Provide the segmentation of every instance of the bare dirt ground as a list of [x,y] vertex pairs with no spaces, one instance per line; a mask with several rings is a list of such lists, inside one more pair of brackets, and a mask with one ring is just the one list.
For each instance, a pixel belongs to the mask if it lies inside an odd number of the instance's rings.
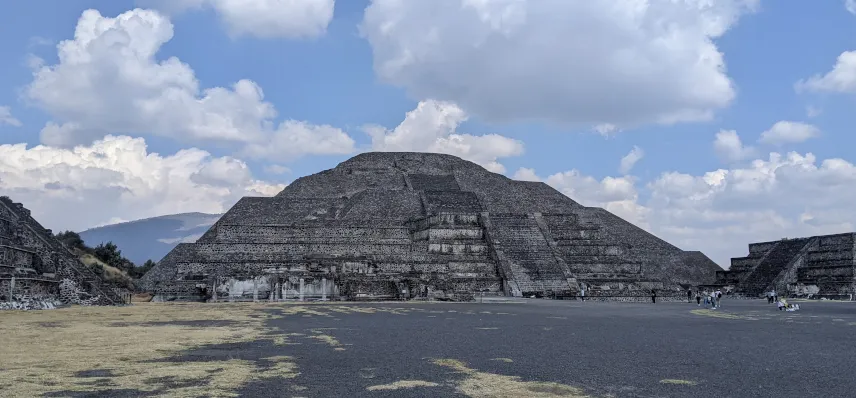
[[142,396],[205,397],[247,396],[270,397],[399,397],[403,396],[550,397],[849,396],[856,388],[851,369],[856,350],[856,303],[804,302],[800,312],[781,312],[762,300],[725,300],[723,308],[714,311],[683,303],[632,304],[528,300],[524,303],[334,303],[300,304],[235,303],[141,304],[125,307],[71,307],[54,311],[0,312],[0,397],[67,396],[137,397]]

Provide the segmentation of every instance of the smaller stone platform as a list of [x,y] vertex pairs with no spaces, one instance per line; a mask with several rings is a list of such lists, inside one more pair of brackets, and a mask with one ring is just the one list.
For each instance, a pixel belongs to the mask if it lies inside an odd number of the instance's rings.
[[716,285],[731,289],[738,295],[753,297],[762,297],[768,292],[775,290],[777,294],[805,298],[848,300],[856,300],[856,233],[817,236],[749,244],[749,254],[744,257],[732,258],[730,270],[718,271]]

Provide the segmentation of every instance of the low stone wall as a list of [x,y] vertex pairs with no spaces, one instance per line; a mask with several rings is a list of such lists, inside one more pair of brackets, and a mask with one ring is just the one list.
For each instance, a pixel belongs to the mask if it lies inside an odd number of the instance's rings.
[[0,310],[6,309],[21,310],[52,309],[60,305],[58,283],[54,280],[31,278],[16,278],[12,287],[12,278],[4,278],[0,280]]

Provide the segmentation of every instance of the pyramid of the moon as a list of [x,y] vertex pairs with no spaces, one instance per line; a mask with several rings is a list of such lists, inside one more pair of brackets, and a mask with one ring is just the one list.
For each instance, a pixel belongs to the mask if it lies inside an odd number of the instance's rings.
[[101,277],[93,272],[55,238],[51,230],[46,229],[33,218],[29,210],[5,196],[0,196],[0,309],[28,309],[51,308],[58,304],[107,305],[124,303],[124,297],[102,281]]
[[686,252],[600,208],[583,206],[543,183],[515,181],[457,157],[441,154],[376,152],[359,154],[331,169],[298,179],[274,197],[243,197],[195,243],[180,244],[143,277],[144,285],[161,300],[216,299],[296,299],[313,297],[333,299],[424,298],[466,299],[481,294],[517,296],[530,295],[584,296],[594,299],[634,300],[649,297],[653,288],[660,297],[686,298],[686,288],[712,282],[719,267],[700,252]]

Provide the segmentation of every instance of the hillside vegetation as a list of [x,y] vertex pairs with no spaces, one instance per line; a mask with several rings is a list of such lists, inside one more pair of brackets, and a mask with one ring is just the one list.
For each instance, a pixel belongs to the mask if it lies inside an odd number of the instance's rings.
[[58,240],[80,259],[80,261],[101,277],[106,282],[131,291],[136,291],[135,280],[139,278],[156,264],[151,260],[146,261],[142,266],[138,266],[123,256],[117,246],[111,242],[103,243],[93,248],[86,245],[79,235],[72,231],[65,231],[54,235]]

